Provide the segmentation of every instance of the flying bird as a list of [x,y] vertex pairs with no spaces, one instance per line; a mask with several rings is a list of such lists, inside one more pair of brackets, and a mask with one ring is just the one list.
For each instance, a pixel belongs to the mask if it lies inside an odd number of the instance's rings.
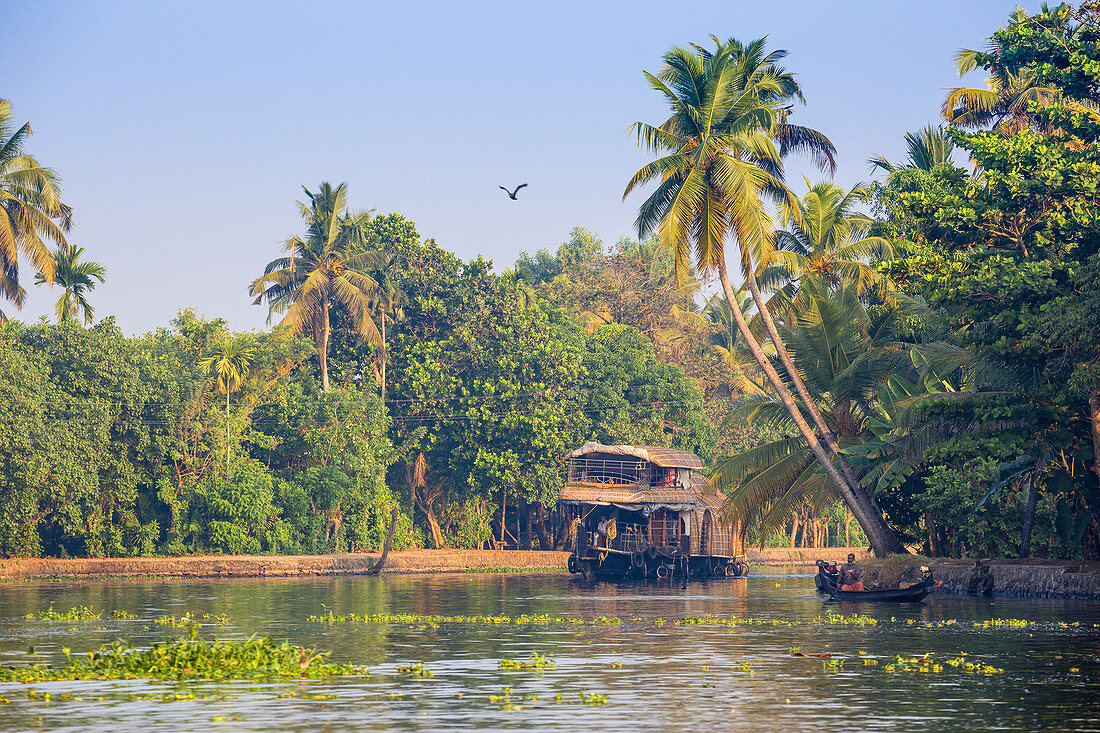
[[497,187],[506,192],[511,200],[517,200],[517,194],[520,189],[528,185],[529,184],[523,183],[516,187],[515,191],[510,191],[502,185]]

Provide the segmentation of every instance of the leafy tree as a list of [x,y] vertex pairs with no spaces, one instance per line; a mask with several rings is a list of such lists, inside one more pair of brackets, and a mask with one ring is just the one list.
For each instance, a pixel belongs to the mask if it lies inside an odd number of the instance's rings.
[[85,325],[90,325],[94,319],[94,309],[86,299],[85,291],[95,290],[97,279],[100,284],[105,281],[106,269],[101,263],[80,261],[84,251],[83,247],[57,248],[53,255],[55,266],[55,273],[52,281],[48,280],[41,274],[36,277],[36,284],[48,283],[61,286],[62,293],[55,305],[55,312],[59,321],[75,319],[82,310]]
[[31,134],[30,123],[25,123],[16,129],[12,121],[12,108],[9,100],[0,99],[0,223],[0,296],[21,307],[26,294],[19,282],[18,258],[20,253],[29,260],[32,267],[47,281],[52,281],[55,273],[54,260],[44,240],[52,240],[64,248],[68,247],[64,234],[71,226],[72,209],[61,201],[60,179],[52,169],[41,165],[34,157],[24,152],[25,141]]
[[[1017,483],[1030,481],[1035,497],[1024,504],[1028,516],[1050,495],[1070,496],[1061,506],[1088,507],[1100,522],[1100,444],[1093,439],[1099,413],[1090,406],[1100,391],[1092,365],[1100,346],[1088,316],[1077,309],[1081,298],[1087,301],[1098,272],[1092,265],[1100,242],[1095,192],[1100,184],[1100,156],[1095,145],[1100,129],[1093,108],[1100,97],[1092,68],[1100,59],[1096,42],[1100,25],[1096,4],[1087,3],[1077,10],[1065,5],[1031,15],[1016,13],[991,37],[988,51],[968,54],[968,62],[1000,79],[1025,79],[1042,92],[1027,103],[1028,123],[974,132],[950,131],[952,137],[983,173],[978,180],[946,165],[916,184],[893,192],[892,223],[910,240],[903,257],[883,266],[901,290],[923,297],[943,312],[970,350],[1015,370],[1022,389],[1011,405],[990,404],[982,410],[1015,427],[999,438],[1014,454],[987,442],[982,450],[1003,456],[1006,464],[1029,462],[1031,467],[1017,475]],[[1073,476],[1066,488],[1055,488],[1057,475]],[[950,459],[958,465],[970,459],[961,456]],[[1026,530],[1020,548],[1029,549]],[[1080,327],[1067,319],[1080,315]]]

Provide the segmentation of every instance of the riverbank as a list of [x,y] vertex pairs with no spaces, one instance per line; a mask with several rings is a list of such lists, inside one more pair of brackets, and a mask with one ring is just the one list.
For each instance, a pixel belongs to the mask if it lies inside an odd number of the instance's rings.
[[864,561],[866,583],[872,587],[896,587],[916,581],[922,564],[930,567],[937,582],[934,593],[972,594],[1041,598],[1061,598],[1091,600],[1100,600],[1100,562],[1088,561],[1063,561],[1028,558],[983,560],[947,559],[932,559],[919,556],[896,556],[881,560]]
[[[77,579],[152,577],[177,578],[224,577],[284,577],[318,575],[356,575],[370,572],[381,553],[278,556],[194,556],[143,558],[96,558],[74,559],[46,558],[18,558],[0,559],[0,580]],[[456,572],[566,572],[567,552],[508,550],[416,549],[391,552],[383,572],[391,574]],[[817,558],[842,562],[850,551],[862,560],[868,556],[865,548],[770,548],[761,550],[749,549],[745,560],[752,566],[799,566],[811,570]]]
[[[193,556],[150,558],[95,558],[91,559],[13,558],[0,560],[0,580],[81,579],[149,577],[180,578],[228,577],[291,577],[315,575],[362,575],[370,572],[381,553],[356,553],[352,554],[277,556]],[[568,553],[513,550],[418,550],[391,551],[383,573],[494,572],[565,572]]]

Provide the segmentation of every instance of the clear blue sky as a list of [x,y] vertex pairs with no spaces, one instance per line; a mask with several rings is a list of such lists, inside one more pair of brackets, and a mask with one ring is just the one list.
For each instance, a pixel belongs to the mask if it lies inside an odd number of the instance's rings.
[[[808,98],[793,120],[829,134],[839,151],[838,182],[847,185],[869,177],[865,160],[872,153],[901,158],[902,134],[935,119],[946,87],[958,85],[951,63],[956,48],[980,46],[1017,5],[1004,1],[938,2],[560,2],[62,2],[7,2],[0,58],[6,73],[0,95],[12,100],[17,122],[31,121],[35,134],[27,148],[61,174],[76,221],[70,240],[108,267],[108,282],[91,296],[99,316],[115,314],[125,332],[140,333],[166,324],[181,306],[228,319],[235,329],[264,328],[266,308],[251,305],[245,289],[289,234],[301,229],[294,202],[320,181],[348,182],[353,207],[404,212],[422,232],[467,260],[482,253],[502,269],[522,251],[558,245],[576,224],[595,230],[609,243],[631,232],[639,196],[620,202],[624,183],[646,160],[625,130],[635,119],[658,123],[667,115],[642,77],[671,45],[705,41],[710,34],[747,40],[768,34],[772,48],[784,48]],[[18,317],[30,321],[51,310],[57,292],[31,287],[28,303]],[[794,159],[787,168],[796,192],[807,165]],[[513,203],[496,186],[529,183]]]

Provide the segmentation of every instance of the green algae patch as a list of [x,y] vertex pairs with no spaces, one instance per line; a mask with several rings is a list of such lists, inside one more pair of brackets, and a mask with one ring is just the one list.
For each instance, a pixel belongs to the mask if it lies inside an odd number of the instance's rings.
[[326,661],[329,653],[310,650],[287,642],[277,643],[268,638],[255,638],[240,642],[215,640],[211,642],[196,639],[192,636],[155,644],[148,650],[136,649],[124,641],[116,641],[82,657],[72,657],[65,648],[68,664],[57,666],[37,664],[25,667],[11,666],[0,667],[0,682],[21,682],[25,683],[67,680],[155,679],[162,680],[216,679],[325,678],[369,674],[364,666],[335,664]]

